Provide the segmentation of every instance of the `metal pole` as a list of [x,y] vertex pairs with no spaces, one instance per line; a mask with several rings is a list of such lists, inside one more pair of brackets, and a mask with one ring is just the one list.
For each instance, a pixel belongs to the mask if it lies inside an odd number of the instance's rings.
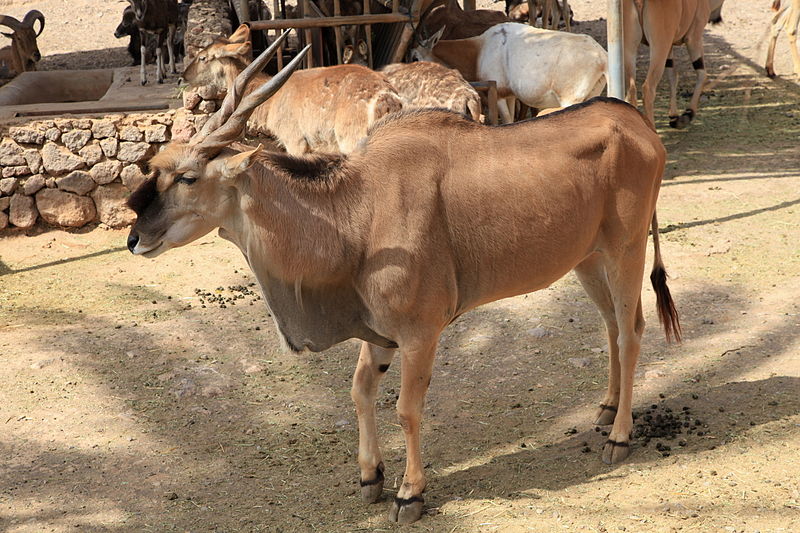
[[609,73],[608,82],[608,96],[623,99],[625,98],[625,84],[623,38],[623,0],[608,0],[607,32],[608,52],[608,69]]

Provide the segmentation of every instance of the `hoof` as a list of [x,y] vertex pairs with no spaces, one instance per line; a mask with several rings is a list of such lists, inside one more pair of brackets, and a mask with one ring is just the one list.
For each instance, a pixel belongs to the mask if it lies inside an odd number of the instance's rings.
[[381,499],[384,483],[384,464],[379,462],[374,479],[365,481],[364,480],[360,480],[362,501],[366,503],[375,503]]
[[616,406],[611,406],[603,404],[600,405],[600,410],[594,423],[596,425],[608,425],[613,424],[616,416],[617,410]]
[[602,459],[605,464],[618,464],[628,457],[630,450],[629,442],[616,442],[610,439],[609,439],[604,446],[602,454]]
[[141,83],[142,87],[143,86],[147,84],[147,80],[142,80]]
[[677,115],[673,115],[669,116],[669,126],[672,128],[677,128],[677,126],[679,118]]
[[389,517],[390,520],[401,524],[408,524],[417,521],[422,515],[424,500],[421,496],[416,496],[407,499],[399,498],[395,498]]
[[774,70],[767,68],[765,68],[767,77],[771,78],[775,78],[776,74]]
[[688,108],[682,115],[678,117],[674,125],[673,124],[672,120],[670,120],[670,126],[677,129],[682,129],[688,126],[691,122],[694,116],[694,112]]

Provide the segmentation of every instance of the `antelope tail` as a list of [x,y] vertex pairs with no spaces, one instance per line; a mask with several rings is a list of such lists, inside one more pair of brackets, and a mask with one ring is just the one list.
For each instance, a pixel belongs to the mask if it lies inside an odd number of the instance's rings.
[[661,255],[660,249],[657,216],[654,210],[651,226],[654,248],[654,257],[653,268],[650,275],[651,282],[656,295],[656,304],[659,320],[664,329],[667,341],[681,342],[681,327],[677,310],[667,284],[667,275]]

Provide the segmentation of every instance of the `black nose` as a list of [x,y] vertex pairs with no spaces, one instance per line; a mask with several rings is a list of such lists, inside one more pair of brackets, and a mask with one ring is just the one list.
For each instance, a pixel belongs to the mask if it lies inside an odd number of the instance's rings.
[[41,56],[39,52],[35,52],[37,53],[34,53],[34,60],[38,62],[39,61],[41,60]]
[[130,252],[133,253],[135,248],[139,241],[139,238],[137,234],[131,233],[128,238],[127,241],[127,246]]

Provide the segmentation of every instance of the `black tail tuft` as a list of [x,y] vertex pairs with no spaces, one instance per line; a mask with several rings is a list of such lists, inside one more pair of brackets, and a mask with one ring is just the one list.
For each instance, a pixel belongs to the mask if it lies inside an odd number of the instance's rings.
[[656,296],[656,302],[659,321],[662,325],[665,331],[666,338],[668,342],[681,342],[681,328],[678,313],[666,282],[667,276],[665,269],[662,265],[655,265],[651,273],[650,277]]

